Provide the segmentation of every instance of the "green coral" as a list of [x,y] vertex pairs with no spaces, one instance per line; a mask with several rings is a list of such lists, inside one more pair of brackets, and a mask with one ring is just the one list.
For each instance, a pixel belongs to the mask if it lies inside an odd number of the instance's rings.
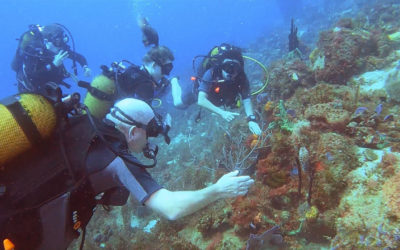
[[275,121],[270,123],[268,129],[271,129],[278,128],[283,131],[290,132],[290,134],[293,130],[293,124],[288,118],[288,117],[284,104],[283,100],[280,100],[279,103],[279,114],[275,115],[279,118]]

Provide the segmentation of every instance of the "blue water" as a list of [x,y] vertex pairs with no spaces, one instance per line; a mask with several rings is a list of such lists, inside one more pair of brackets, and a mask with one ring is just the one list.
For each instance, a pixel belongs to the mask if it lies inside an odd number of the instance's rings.
[[[17,39],[27,29],[29,24],[39,24],[44,25],[55,22],[63,24],[72,32],[77,52],[85,55],[93,72],[92,77],[100,73],[100,65],[123,59],[127,59],[139,65],[145,52],[141,40],[141,34],[135,20],[139,13],[148,18],[152,26],[159,32],[160,44],[166,45],[174,51],[176,59],[173,75],[190,75],[192,59],[195,55],[204,54],[213,46],[224,42],[228,42],[245,47],[257,38],[266,35],[273,26],[291,22],[283,19],[289,14],[282,14],[282,4],[277,5],[275,1],[253,0],[230,1],[226,0],[211,1],[197,0],[186,1],[182,0],[117,0],[113,1],[103,0],[1,0],[0,4],[0,14],[2,21],[0,52],[1,57],[0,66],[0,98],[16,93],[17,89],[15,85],[15,73],[11,70],[10,65],[18,43]],[[90,81],[90,77],[85,79],[81,73],[80,79]],[[69,91],[78,90],[75,88]]]

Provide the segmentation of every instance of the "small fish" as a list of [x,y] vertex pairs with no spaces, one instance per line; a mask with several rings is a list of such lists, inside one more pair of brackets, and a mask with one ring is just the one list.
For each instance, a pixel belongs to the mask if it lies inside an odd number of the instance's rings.
[[385,122],[389,121],[393,121],[394,120],[394,116],[391,114],[387,115],[386,115],[383,120]]
[[362,114],[366,111],[368,111],[368,108],[364,107],[359,107],[355,110],[354,114],[357,115]]
[[381,234],[386,235],[387,233],[388,232],[384,231],[383,227],[383,223],[382,223],[378,226],[377,231]]
[[299,172],[298,174],[298,167],[297,166],[293,166],[293,167],[290,172],[290,175],[293,176],[298,176]]
[[330,161],[334,160],[334,158],[330,152],[327,152],[326,155],[327,160]]
[[268,94],[266,93],[260,93],[262,94],[258,94],[256,98],[258,104],[259,103],[263,103],[267,101],[268,99]]
[[365,240],[365,236],[363,235],[359,235],[359,243],[362,244],[363,244]]
[[398,70],[400,70],[400,61],[399,59],[398,64],[396,68]]
[[383,105],[382,104],[378,104],[375,109],[375,113],[376,111],[377,115],[381,115],[380,114],[382,111],[382,107]]
[[288,115],[289,115],[293,118],[297,117],[296,116],[296,111],[292,109],[289,109],[286,111]]
[[280,231],[280,226],[277,225],[266,231],[260,235],[252,234],[250,234],[250,236],[246,244],[246,250],[265,249],[273,249],[285,246],[284,239],[281,232]]

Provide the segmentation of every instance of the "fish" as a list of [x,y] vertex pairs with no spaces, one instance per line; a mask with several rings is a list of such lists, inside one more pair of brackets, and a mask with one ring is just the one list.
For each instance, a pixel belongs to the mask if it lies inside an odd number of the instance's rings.
[[268,101],[269,97],[268,99],[268,93],[261,93],[259,94],[258,94],[256,98],[258,104],[259,103],[266,103],[264,102]]
[[382,107],[383,105],[382,104],[378,104],[375,109],[376,114],[379,115],[380,115],[380,114],[382,111]]
[[298,168],[297,166],[293,166],[290,172],[290,175],[293,176],[298,176],[299,173]]
[[326,155],[327,160],[330,161],[334,160],[334,158],[330,152],[327,152]]
[[278,247],[282,247],[284,244],[283,237],[281,234],[279,225],[276,225],[270,229],[261,234],[261,235],[252,234],[251,233],[246,245],[246,250],[250,250],[269,249],[277,249]]
[[366,111],[368,111],[368,108],[364,107],[359,107],[355,110],[354,114],[357,115],[362,114]]
[[384,122],[389,121],[393,121],[394,120],[394,116],[391,114],[387,115],[386,115],[383,120]]
[[289,109],[286,111],[288,115],[292,116],[294,119],[296,116],[296,111],[293,109]]

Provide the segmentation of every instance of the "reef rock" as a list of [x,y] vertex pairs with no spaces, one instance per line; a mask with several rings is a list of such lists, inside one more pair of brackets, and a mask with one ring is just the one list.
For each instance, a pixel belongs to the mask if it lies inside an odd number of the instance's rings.
[[346,110],[340,107],[336,107],[336,103],[333,102],[329,103],[322,103],[310,106],[305,110],[305,117],[312,122],[311,124],[315,126],[320,126],[330,128],[337,130],[340,130],[345,128],[347,124],[350,120],[350,113]]

